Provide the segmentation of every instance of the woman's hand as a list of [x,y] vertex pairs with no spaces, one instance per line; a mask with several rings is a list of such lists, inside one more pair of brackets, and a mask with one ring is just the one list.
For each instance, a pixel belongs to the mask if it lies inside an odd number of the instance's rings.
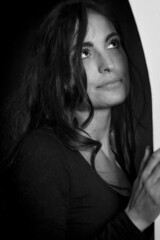
[[142,161],[139,173],[134,183],[130,200],[129,201],[128,205],[125,211],[128,216],[135,225],[142,231],[150,225],[157,217],[160,213],[160,149],[159,149],[152,154],[151,155],[151,151],[149,147],[147,147],[144,156],[143,161]]

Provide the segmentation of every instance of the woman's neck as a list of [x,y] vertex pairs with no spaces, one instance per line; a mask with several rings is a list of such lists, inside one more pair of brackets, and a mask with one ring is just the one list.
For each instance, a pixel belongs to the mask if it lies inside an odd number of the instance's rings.
[[[84,129],[90,136],[93,139],[97,141],[101,142],[102,146],[101,150],[102,149],[106,155],[110,155],[110,143],[109,141],[111,116],[111,109],[98,109],[94,111],[94,115],[92,120],[88,126]],[[80,123],[84,122],[88,116],[88,113],[86,112],[77,112],[77,116]]]

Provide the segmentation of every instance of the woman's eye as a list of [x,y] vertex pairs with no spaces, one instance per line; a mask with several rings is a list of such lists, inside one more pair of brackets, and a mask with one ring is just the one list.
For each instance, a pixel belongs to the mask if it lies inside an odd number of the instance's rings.
[[83,59],[89,57],[91,54],[90,50],[85,48],[83,50],[82,48],[81,57]]
[[120,46],[120,40],[118,39],[112,39],[109,44],[107,48],[110,49],[115,48],[119,48]]

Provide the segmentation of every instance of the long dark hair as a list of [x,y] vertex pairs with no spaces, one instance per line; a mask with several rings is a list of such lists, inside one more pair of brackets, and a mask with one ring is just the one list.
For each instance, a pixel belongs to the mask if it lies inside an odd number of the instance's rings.
[[[87,80],[85,71],[81,61],[81,51],[84,38],[86,34],[87,24],[87,11],[90,9],[103,15],[112,20],[110,9],[100,5],[92,1],[72,1],[60,4],[51,11],[34,35],[34,39],[32,42],[30,54],[26,66],[21,86],[10,99],[5,109],[6,115],[5,121],[7,128],[4,133],[8,139],[4,141],[6,148],[4,154],[10,164],[17,147],[22,138],[30,131],[37,128],[46,127],[51,128],[54,133],[65,146],[73,150],[83,150],[87,148],[93,149],[92,159],[90,159],[94,168],[94,156],[101,146],[100,142],[95,141],[89,137],[84,136],[83,132],[92,119],[94,113],[92,104],[87,94]],[[126,101],[118,106],[114,107],[112,111],[111,130],[114,135],[114,140],[117,158],[120,164],[128,176],[132,174],[133,168],[132,164],[135,151],[135,146],[131,95],[131,92]],[[89,114],[87,120],[80,126],[77,120],[75,114],[83,99],[89,110]],[[73,53],[71,57],[71,48],[74,39],[76,39]],[[78,28],[75,35],[75,29],[78,22]]]

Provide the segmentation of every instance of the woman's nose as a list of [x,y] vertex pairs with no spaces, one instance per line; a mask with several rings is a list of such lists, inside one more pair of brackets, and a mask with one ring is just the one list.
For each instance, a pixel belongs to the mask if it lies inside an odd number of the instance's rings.
[[114,63],[113,58],[109,55],[111,54],[104,52],[106,53],[100,54],[99,52],[98,56],[97,61],[98,59],[98,70],[100,73],[107,72],[111,72],[114,68]]

